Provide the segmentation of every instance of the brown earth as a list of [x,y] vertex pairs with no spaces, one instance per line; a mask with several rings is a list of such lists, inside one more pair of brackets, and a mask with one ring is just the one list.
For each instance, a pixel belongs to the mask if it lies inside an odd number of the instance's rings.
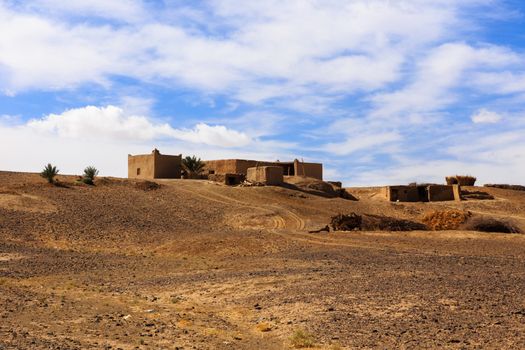
[[281,349],[312,342],[320,349],[422,348],[525,349],[525,236],[520,234],[499,234],[464,231],[356,232],[307,233],[328,224],[332,216],[341,213],[373,214],[420,222],[425,213],[442,210],[459,210],[511,221],[525,231],[525,192],[494,188],[466,188],[491,194],[495,199],[429,203],[391,203],[381,199],[377,188],[348,189],[359,201],[329,198],[282,187],[229,187],[202,180],[159,180],[160,187],[123,179],[99,179],[97,186],[73,185],[76,177],[59,177],[64,187],[50,186],[35,174],[0,172],[0,349]]

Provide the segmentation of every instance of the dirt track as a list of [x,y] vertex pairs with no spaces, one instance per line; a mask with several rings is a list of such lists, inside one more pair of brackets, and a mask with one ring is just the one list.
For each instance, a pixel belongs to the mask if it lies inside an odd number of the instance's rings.
[[[359,202],[326,198],[278,187],[231,188],[202,181],[163,181],[160,190],[144,191],[136,188],[133,181],[114,179],[93,187],[75,186],[68,188],[48,186],[35,174],[0,173],[0,349],[75,349],[98,348],[271,349],[290,348],[295,331],[303,330],[311,335],[317,348],[510,348],[525,348],[525,236],[454,231],[432,232],[352,232],[309,234],[308,230],[324,226],[332,215],[351,211],[416,219],[430,209],[457,208],[512,219],[524,230],[525,226],[525,192],[496,189],[480,189],[495,196],[495,200],[436,203],[388,203],[379,199],[375,189],[352,189]],[[71,184],[74,178],[62,176],[61,181]]]

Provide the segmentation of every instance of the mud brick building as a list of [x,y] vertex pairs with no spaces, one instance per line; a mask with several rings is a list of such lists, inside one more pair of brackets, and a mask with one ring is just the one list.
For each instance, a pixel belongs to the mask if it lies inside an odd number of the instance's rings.
[[128,178],[149,179],[181,179],[182,159],[182,155],[162,155],[156,148],[150,154],[140,155],[128,155]]
[[247,169],[247,180],[251,182],[258,183],[262,183],[268,185],[278,185],[283,183],[283,168],[279,166],[261,166],[257,167],[252,167]]
[[402,202],[421,202],[444,201],[461,200],[460,185],[436,185],[432,184],[430,185],[419,185],[397,186],[387,186],[382,189],[382,193],[387,200],[395,202],[397,201]]
[[321,163],[311,163],[301,162],[296,159],[292,162],[276,162],[236,159],[226,159],[222,160],[211,160],[205,161],[205,173],[210,174],[239,174],[248,175],[248,168],[253,168],[266,166],[275,167],[282,167],[284,176],[304,176],[314,178],[319,180],[323,180],[323,167]]

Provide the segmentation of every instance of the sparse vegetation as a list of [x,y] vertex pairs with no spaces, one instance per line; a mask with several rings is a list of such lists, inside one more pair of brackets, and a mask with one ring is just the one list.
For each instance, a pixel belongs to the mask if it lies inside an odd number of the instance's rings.
[[468,218],[472,215],[471,212],[451,209],[452,210],[443,210],[433,211],[426,214],[422,217],[422,222],[425,223],[430,230],[454,230],[459,228],[462,224],[466,222]]
[[135,187],[140,190],[147,191],[151,191],[159,189],[161,186],[161,185],[155,182],[144,180],[146,181],[140,181],[135,183]]
[[315,344],[315,340],[313,336],[309,333],[303,330],[299,329],[300,330],[296,330],[290,338],[290,342],[293,348],[310,348],[314,346]]
[[332,217],[330,225],[334,231],[351,231],[355,230],[370,231],[402,231],[425,230],[429,229],[424,224],[417,222],[403,219],[399,219],[385,216],[368,214],[359,215],[355,213],[351,213],[348,215],[340,214]]
[[462,186],[474,186],[477,179],[476,177],[469,175],[456,175],[454,176],[447,176],[446,178],[446,182],[449,186],[450,185],[458,184]]
[[56,166],[52,166],[49,162],[40,174],[41,177],[45,178],[48,182],[48,183],[53,184],[55,183],[55,178],[59,171]]
[[525,186],[519,185],[501,184],[485,184],[484,187],[489,187],[496,188],[513,190],[518,191],[525,191]]
[[89,166],[84,169],[83,180],[83,182],[87,184],[92,185],[94,184],[94,180],[97,175],[98,175],[99,171],[93,166]]
[[474,231],[486,232],[499,233],[521,233],[520,229],[510,222],[489,217],[478,217],[473,219],[466,224],[466,229]]
[[187,156],[182,159],[182,165],[189,178],[195,178],[202,174],[205,164],[200,158],[198,158],[194,155],[192,156]]

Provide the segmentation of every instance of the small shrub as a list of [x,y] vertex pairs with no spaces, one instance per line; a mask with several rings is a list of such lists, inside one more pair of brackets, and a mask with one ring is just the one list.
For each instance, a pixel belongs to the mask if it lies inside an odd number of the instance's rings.
[[332,217],[330,225],[334,231],[351,231],[355,230],[370,231],[403,231],[426,230],[428,229],[426,225],[421,223],[403,219],[399,219],[385,216],[368,214],[359,215],[355,213],[350,213],[349,215],[341,214]]
[[458,184],[461,186],[474,186],[477,179],[477,178],[470,175],[456,175],[454,176],[447,176],[446,179],[447,184],[450,185]]
[[412,231],[419,230],[423,231],[428,230],[427,226],[421,223],[409,220],[403,219],[399,219],[380,215],[364,214],[361,229],[365,231]]
[[140,190],[147,191],[151,191],[159,189],[161,186],[161,185],[155,182],[144,180],[146,181],[140,181],[136,183],[135,182],[135,187]]
[[453,230],[458,229],[460,225],[467,221],[467,220],[471,215],[471,213],[467,211],[455,210],[439,210],[430,212],[424,215],[421,222],[425,223],[430,230]]
[[353,212],[348,215],[340,214],[335,216],[331,218],[331,226],[334,231],[348,231],[357,230],[361,229],[362,217]]
[[521,233],[520,229],[510,222],[493,218],[487,217],[477,217],[469,221],[465,227],[465,229],[469,230],[482,232],[503,233]]
[[448,176],[445,178],[446,180],[447,185],[453,185],[458,184],[458,180],[457,180],[456,176]]
[[491,187],[496,188],[513,190],[518,191],[525,191],[525,186],[519,185],[501,184],[485,184],[484,187]]
[[98,175],[99,171],[93,166],[89,166],[84,169],[83,180],[83,182],[87,184],[92,185],[94,184],[94,180],[97,175]]
[[49,163],[43,170],[40,174],[41,177],[45,178],[48,182],[49,183],[54,184],[55,182],[55,177],[59,172],[59,170],[55,167],[57,166],[53,166]]
[[314,346],[315,345],[315,341],[313,335],[310,334],[303,330],[296,330],[290,338],[290,342],[293,348],[309,348]]

